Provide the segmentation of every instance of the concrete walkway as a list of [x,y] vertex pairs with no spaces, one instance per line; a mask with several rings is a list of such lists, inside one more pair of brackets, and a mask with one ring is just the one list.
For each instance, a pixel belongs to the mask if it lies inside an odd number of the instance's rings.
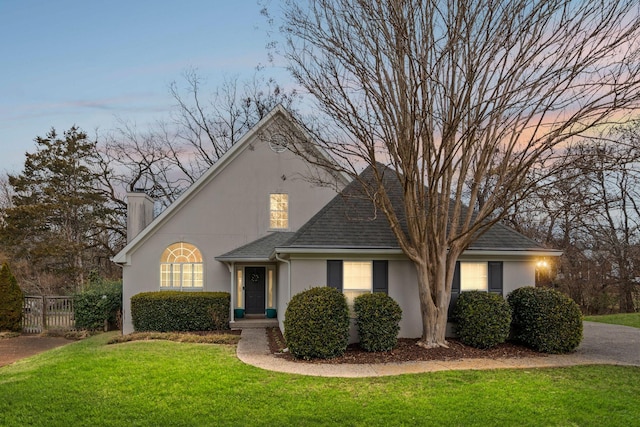
[[329,377],[369,377],[453,370],[463,370],[561,367],[594,364],[608,364],[640,366],[640,329],[622,326],[601,324],[592,322],[584,322],[584,339],[579,348],[574,353],[566,355],[551,355],[539,357],[512,359],[468,359],[456,361],[423,361],[399,363],[371,364],[322,364],[298,362],[291,362],[274,356],[270,354],[265,328],[243,329],[237,349],[238,358],[245,363],[267,370],[296,374]]

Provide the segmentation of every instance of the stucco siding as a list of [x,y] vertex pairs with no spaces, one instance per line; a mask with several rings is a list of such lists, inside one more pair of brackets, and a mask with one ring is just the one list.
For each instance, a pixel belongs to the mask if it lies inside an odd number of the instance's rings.
[[195,245],[202,253],[205,266],[204,281],[204,291],[229,291],[231,277],[228,268],[224,263],[216,261],[215,257],[262,237],[269,232],[269,194],[274,193],[285,193],[289,195],[289,231],[295,231],[337,194],[333,188],[315,186],[304,178],[310,167],[289,151],[275,153],[269,148],[268,143],[257,138],[245,145],[229,163],[219,169],[215,175],[201,185],[184,200],[180,200],[170,216],[154,224],[154,229],[140,244],[129,251],[129,263],[123,266],[124,333],[132,332],[129,297],[141,292],[159,290],[159,264],[162,253],[167,246],[177,242],[186,242]]
[[[403,311],[400,327],[399,338],[414,338],[422,336],[422,324],[416,272],[414,266],[409,260],[390,256],[388,272],[388,294],[399,304]],[[327,272],[326,259],[318,256],[292,258],[291,291],[292,296],[311,287],[325,285]],[[503,260],[503,281],[504,297],[513,290],[519,287],[533,284],[535,277],[535,259],[524,257]],[[494,261],[506,258],[484,257],[474,257],[466,256],[460,260],[487,261]],[[329,259],[346,259],[353,258],[353,256],[345,257],[338,255],[332,255]],[[353,328],[350,332],[352,342],[357,340],[357,333]],[[453,335],[453,325],[449,323],[447,331],[448,336]],[[283,329],[284,313],[281,311],[280,322]],[[282,301],[285,306],[288,301]]]
[[524,261],[507,261],[503,262],[503,295],[506,297],[509,293],[518,288],[525,286],[535,286],[535,264],[536,260],[531,259]]
[[313,287],[326,286],[326,274],[327,270],[326,265],[326,260],[322,259],[292,259],[292,296],[303,291]]
[[399,337],[406,338],[412,338],[419,337],[422,332],[422,325],[420,311],[420,305],[418,295],[417,277],[415,269],[412,263],[407,260],[389,261],[389,296],[393,298],[400,306],[402,310],[402,318],[400,324],[400,328]]

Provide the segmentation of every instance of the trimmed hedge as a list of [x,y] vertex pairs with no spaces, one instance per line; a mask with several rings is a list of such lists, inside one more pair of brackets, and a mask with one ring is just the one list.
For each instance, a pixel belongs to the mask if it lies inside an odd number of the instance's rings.
[[226,292],[191,292],[169,291],[159,291],[136,294],[131,299],[131,311],[134,329],[136,332],[149,331],[162,332],[220,330],[229,329],[230,303],[230,294]]
[[349,315],[347,303],[344,295],[335,288],[327,287],[315,287],[307,290],[293,296],[288,305],[285,315],[284,326],[285,330],[284,335],[289,350],[296,358],[307,359],[317,358],[326,359],[342,355],[346,350],[349,338]]
[[487,349],[505,342],[509,336],[512,318],[510,306],[501,295],[479,291],[469,291],[460,293],[453,311],[453,317],[456,324],[457,337],[465,344],[476,348]]
[[511,307],[513,314],[512,329],[513,339],[538,351],[549,353],[563,353],[570,352],[576,349],[582,340],[583,332],[582,314],[577,304],[570,298],[557,290],[546,288],[523,287],[515,290],[508,295],[507,300]]
[[122,281],[109,281],[102,279],[98,279],[93,281],[89,284],[88,289],[74,296],[74,312],[76,328],[80,329],[95,330],[104,329],[106,324],[108,329],[116,329],[120,327],[119,323],[122,310]]
[[5,331],[20,332],[22,329],[22,317],[24,301],[24,296],[22,291],[18,285],[15,276],[13,276],[7,263],[4,263],[0,270],[0,331]]
[[369,352],[386,351],[392,350],[397,345],[397,339],[400,328],[399,323],[402,317],[402,310],[396,301],[385,293],[371,293],[361,295],[355,298],[354,303],[354,308],[360,341],[360,347]]

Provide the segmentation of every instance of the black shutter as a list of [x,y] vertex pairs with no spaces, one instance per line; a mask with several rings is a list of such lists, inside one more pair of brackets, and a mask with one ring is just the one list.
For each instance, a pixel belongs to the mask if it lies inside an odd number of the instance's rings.
[[343,288],[343,264],[342,260],[327,260],[327,286],[335,288],[341,292],[342,292]]
[[373,260],[373,293],[378,292],[388,294],[388,261],[379,261]]
[[453,309],[460,293],[460,263],[461,262],[457,261],[455,267],[451,291],[451,297],[448,312],[448,316],[450,319],[453,312]]
[[503,296],[503,262],[497,261],[488,262],[488,291],[493,293],[497,293]]

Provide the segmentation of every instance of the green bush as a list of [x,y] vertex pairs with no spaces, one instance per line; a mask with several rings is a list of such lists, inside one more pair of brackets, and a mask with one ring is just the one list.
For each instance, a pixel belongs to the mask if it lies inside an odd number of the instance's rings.
[[402,311],[397,302],[387,295],[383,293],[362,294],[354,299],[354,311],[356,315],[356,321],[358,329],[360,342],[360,347],[369,352],[384,351],[390,351],[396,346],[398,334],[400,329],[399,323],[402,317]]
[[457,337],[465,344],[477,348],[486,349],[505,342],[509,336],[512,318],[510,306],[501,295],[479,291],[470,291],[461,293],[456,302],[453,312],[453,318],[456,323],[456,329]]
[[160,291],[136,294],[131,299],[131,311],[134,329],[136,332],[151,331],[159,332],[221,330],[229,329],[230,294],[226,292],[195,292]]
[[507,299],[512,309],[512,332],[514,340],[518,341],[538,351],[549,353],[564,353],[572,351],[577,348],[581,341],[583,332],[582,315],[578,306],[574,301],[564,294],[554,289],[544,288],[523,287],[515,290],[508,295]]
[[117,329],[122,325],[119,325],[122,311],[122,281],[111,281],[100,278],[92,278],[86,290],[74,296],[74,302],[75,324],[77,329],[97,330],[105,328],[105,321],[108,329]]
[[327,287],[316,287],[294,295],[289,302],[285,315],[284,325],[285,331],[284,336],[290,352],[297,358],[306,359],[319,358],[326,359],[342,355],[346,350],[349,338],[349,314],[345,296],[335,288]]
[[0,331],[7,331],[20,332],[22,329],[22,316],[24,301],[24,295],[17,283],[17,281],[11,272],[7,263],[4,263],[0,271]]

